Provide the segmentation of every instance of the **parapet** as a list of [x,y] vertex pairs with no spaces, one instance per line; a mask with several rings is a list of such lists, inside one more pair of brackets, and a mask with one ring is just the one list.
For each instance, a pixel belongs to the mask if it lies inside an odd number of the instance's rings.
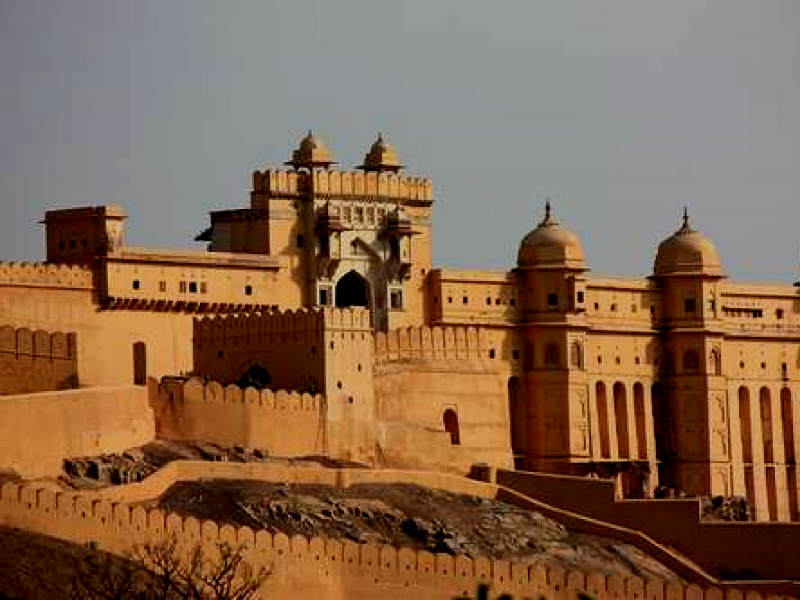
[[0,326],[0,353],[7,353],[19,356],[27,356],[54,359],[74,360],[76,356],[76,333],[51,332],[40,330],[32,331],[26,328],[15,328],[11,326]]
[[397,360],[412,360],[416,359],[439,360],[478,360],[484,356],[487,345],[485,332],[481,328],[466,326],[444,327],[431,327],[424,326],[403,328],[375,334],[375,362],[389,362]]
[[47,287],[56,287],[74,289],[93,289],[93,274],[91,269],[84,266],[64,264],[17,262],[0,262],[0,285]]
[[305,412],[318,414],[325,402],[323,395],[303,393],[294,391],[265,389],[259,390],[252,387],[242,388],[234,384],[224,385],[216,381],[208,381],[198,378],[181,379],[165,378],[161,384],[161,388],[172,401],[178,401],[211,404],[241,404],[256,405],[266,410],[272,410],[288,412]]
[[314,195],[350,196],[360,199],[371,197],[394,199],[407,204],[421,203],[430,204],[433,200],[433,185],[431,179],[408,177],[394,173],[354,172],[327,170],[316,171],[312,173],[268,169],[253,172],[253,191],[277,195],[295,196],[311,192],[312,183]]
[[322,308],[277,310],[268,312],[198,318],[194,319],[194,340],[197,348],[207,343],[219,346],[235,341],[242,344],[248,344],[271,340],[277,335],[313,334],[320,335],[326,331],[352,331],[371,332],[371,314],[367,309],[355,307],[349,308]]

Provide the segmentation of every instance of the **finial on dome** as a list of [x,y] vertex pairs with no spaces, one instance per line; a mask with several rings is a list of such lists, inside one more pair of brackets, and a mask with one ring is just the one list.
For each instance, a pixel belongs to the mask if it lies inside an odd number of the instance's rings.
[[688,207],[686,204],[684,207],[682,221],[682,225],[677,233],[680,234],[690,233],[694,232],[690,224],[690,221],[688,213]]
[[540,227],[545,226],[553,226],[558,224],[558,221],[553,217],[552,212],[552,206],[550,198],[546,196],[545,209],[545,215],[543,219],[539,224]]

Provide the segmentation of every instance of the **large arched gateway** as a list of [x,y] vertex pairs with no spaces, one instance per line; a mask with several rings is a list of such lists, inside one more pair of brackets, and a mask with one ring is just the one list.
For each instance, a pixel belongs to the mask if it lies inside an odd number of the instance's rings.
[[370,291],[368,281],[355,271],[350,271],[338,280],[335,290],[335,303],[337,307],[359,306],[370,308]]

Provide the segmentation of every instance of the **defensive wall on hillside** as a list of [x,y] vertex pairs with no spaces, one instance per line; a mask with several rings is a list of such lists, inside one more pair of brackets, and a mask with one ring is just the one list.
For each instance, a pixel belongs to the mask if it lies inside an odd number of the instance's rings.
[[[326,171],[313,171],[313,186],[315,195],[352,196],[360,198],[369,197],[392,198],[409,202],[420,201],[431,202],[433,198],[433,185],[431,179],[409,177],[392,173]],[[253,191],[279,196],[283,195],[292,196],[308,192],[311,182],[308,174],[293,171],[268,169],[253,172]]]
[[[479,582],[491,583],[494,593],[509,592],[516,598],[576,599],[578,592],[587,590],[600,600],[619,598],[635,600],[720,600],[724,598],[758,600],[764,597],[743,581],[740,588],[726,584],[721,587],[684,586],[663,581],[566,570],[558,566],[539,563],[519,563],[480,557],[453,556],[416,550],[297,535],[293,537],[197,519],[135,505],[93,493],[58,492],[31,485],[5,484],[0,490],[0,524],[14,526],[81,544],[93,541],[101,549],[122,555],[144,544],[176,536],[182,552],[198,544],[212,551],[219,541],[242,547],[253,566],[266,566],[272,571],[262,590],[271,599],[310,597],[324,599],[364,598],[401,599],[412,594],[419,599],[452,598],[461,594],[473,594]],[[174,471],[160,485],[196,474],[198,466],[206,475],[237,476],[239,472],[260,472],[261,477],[287,481],[323,483],[345,487],[353,483],[369,480],[415,482],[492,498],[495,487],[439,474],[437,481],[427,482],[432,474],[407,472],[379,472],[351,469],[344,471],[310,467],[277,467],[266,465],[175,463]],[[791,592],[792,586],[772,585],[773,591]],[[147,481],[127,487],[150,485]]]
[[800,523],[772,522],[738,522],[704,521],[700,520],[700,500],[696,498],[627,500],[618,499],[613,480],[591,479],[573,476],[498,470],[495,478],[499,485],[555,507],[601,521],[638,531],[658,542],[674,548],[711,573],[726,579],[745,579],[756,576],[763,579],[800,579],[800,562],[797,558],[797,545],[800,538]]
[[52,332],[7,326],[0,326],[0,394],[19,394],[43,391],[69,389],[78,387],[78,376],[76,342],[76,335],[72,333]]
[[61,473],[63,458],[92,455],[119,451],[151,441],[155,434],[152,410],[148,405],[147,388],[142,386],[123,386],[119,387],[102,387],[4,396],[0,397],[0,455],[3,467],[12,469],[25,478],[56,477]]

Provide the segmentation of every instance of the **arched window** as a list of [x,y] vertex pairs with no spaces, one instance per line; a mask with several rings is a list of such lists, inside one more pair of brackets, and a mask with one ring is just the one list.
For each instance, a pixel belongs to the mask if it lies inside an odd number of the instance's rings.
[[639,381],[633,385],[634,405],[637,445],[637,458],[641,460],[647,459],[647,445],[645,411],[644,390],[643,386]]
[[683,358],[683,367],[684,371],[697,371],[700,367],[700,363],[698,353],[693,349],[689,349],[684,353]]
[[711,350],[709,361],[710,372],[716,375],[722,375],[722,364],[721,353],[719,349],[715,348]]
[[596,407],[598,418],[598,426],[600,442],[600,454],[602,458],[610,458],[610,445],[608,412],[605,383],[598,381],[595,386]]
[[750,403],[749,391],[746,387],[741,386],[738,392],[740,425],[742,452],[742,459],[744,463],[753,463],[751,426]]
[[577,340],[571,345],[570,354],[570,362],[571,366],[578,368],[582,368],[583,364],[583,353],[581,344]]
[[443,413],[443,420],[445,431],[450,434],[451,445],[460,445],[460,433],[457,413],[453,409],[449,408]]
[[518,464],[524,456],[525,448],[525,438],[527,423],[527,412],[521,392],[521,385],[519,377],[514,376],[509,378],[507,386],[508,390],[509,414],[509,422],[512,452],[515,463],[515,468],[519,468]]
[[672,455],[672,418],[662,384],[656,383],[651,386],[651,396],[653,415],[654,430],[656,446],[656,458],[660,461],[666,461],[670,459]]
[[785,462],[790,465],[795,464],[794,440],[793,417],[793,412],[791,392],[788,388],[784,387],[781,391],[781,413],[783,428]]
[[630,453],[627,401],[626,396],[626,390],[624,384],[620,382],[616,382],[613,387],[614,408],[616,424],[618,452],[620,458],[630,458]]
[[560,353],[558,344],[554,343],[549,343],[545,348],[545,364],[549,366],[557,366],[560,362]]
[[761,424],[763,447],[763,457],[765,463],[774,463],[773,440],[772,413],[771,399],[770,390],[766,387],[760,389],[759,397]]

